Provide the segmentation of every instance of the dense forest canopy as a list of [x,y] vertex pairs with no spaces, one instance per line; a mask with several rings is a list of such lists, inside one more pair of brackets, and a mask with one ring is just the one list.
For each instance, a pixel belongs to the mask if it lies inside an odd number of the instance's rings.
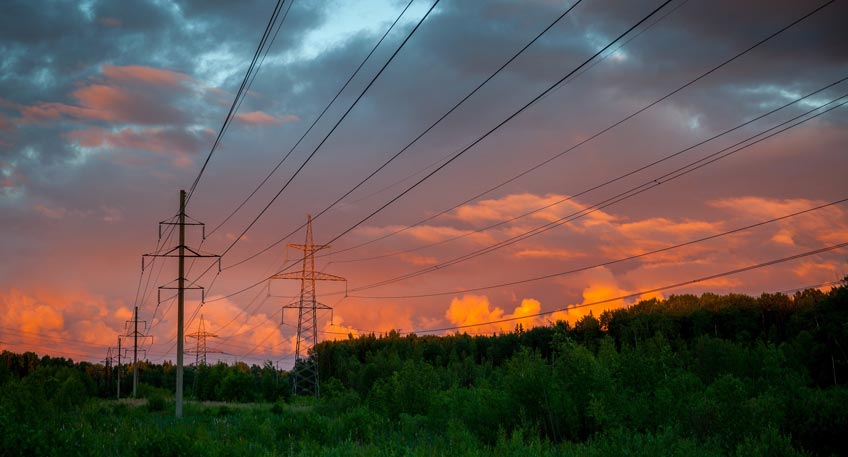
[[[565,322],[491,335],[454,334],[442,336],[390,333],[321,342],[311,354],[318,365],[322,395],[320,399],[292,397],[288,373],[275,369],[270,361],[261,366],[238,363],[186,368],[186,395],[196,400],[273,403],[273,407],[234,414],[225,408],[218,411],[235,428],[255,420],[277,439],[261,448],[273,453],[294,449],[303,455],[328,452],[347,442],[360,456],[399,443],[425,453],[556,453],[568,455],[616,455],[629,449],[635,455],[804,455],[839,455],[848,452],[840,437],[848,427],[848,354],[848,288],[844,285],[828,292],[806,290],[790,295],[678,295],[584,317],[571,325]],[[121,429],[108,429],[104,416],[124,424],[147,424],[159,439],[180,441],[179,435],[163,435],[162,421],[149,422],[151,417],[166,418],[176,377],[174,364],[139,363],[141,396],[148,399],[145,407],[102,400],[116,396],[116,373],[99,364],[4,351],[0,355],[0,424],[3,454],[52,453],[69,445],[71,438],[55,431],[59,424],[80,423],[60,428],[76,435],[85,432],[109,453],[139,453],[147,441],[120,443]],[[200,452],[227,453],[211,444],[220,438],[184,428],[181,433],[196,437],[185,445]],[[130,369],[124,365],[122,397],[131,394]],[[198,410],[186,422],[211,420]]]

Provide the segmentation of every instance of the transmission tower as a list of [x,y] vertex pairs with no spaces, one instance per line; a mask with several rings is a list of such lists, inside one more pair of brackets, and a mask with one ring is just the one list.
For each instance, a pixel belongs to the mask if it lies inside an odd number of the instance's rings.
[[[205,240],[205,225],[187,216],[185,212],[186,196],[185,190],[180,190],[180,198],[179,211],[177,217],[177,222],[164,221],[159,223],[159,234],[160,240],[162,235],[162,226],[177,226],[179,233],[179,244],[168,251],[161,253],[146,254],[142,256],[142,272],[144,268],[144,258],[149,257],[161,257],[178,258],[178,276],[176,280],[176,286],[159,286],[159,300],[161,304],[161,289],[177,289],[177,342],[176,346],[177,354],[175,416],[181,419],[183,410],[183,385],[184,325],[185,289],[201,289],[201,301],[204,301],[203,288],[192,284],[186,285],[185,270],[185,257],[204,258],[218,258],[219,274],[221,270],[220,255],[203,254],[187,246],[185,239],[185,226],[190,225],[201,226],[203,230],[203,236]],[[187,217],[194,222],[186,222]]]
[[[125,330],[127,330],[126,337],[131,337],[133,340],[133,386],[132,395],[135,399],[137,395],[138,377],[138,342],[139,338],[147,338],[148,336],[138,330],[139,323],[142,323],[146,332],[146,321],[139,321],[138,316],[138,308],[136,305],[134,309],[133,319],[125,322]],[[129,331],[130,324],[132,324],[132,331]],[[146,350],[142,349],[141,351],[146,354]]]
[[106,384],[107,393],[111,386],[111,372],[113,356],[111,347],[107,348],[106,358],[103,360],[104,364],[104,376]]
[[314,256],[317,251],[330,248],[330,245],[317,245],[313,244],[312,217],[308,215],[306,238],[305,244],[288,244],[288,247],[303,250],[302,268],[300,272],[295,272],[272,275],[271,279],[278,279],[299,280],[301,284],[301,289],[298,301],[283,306],[283,314],[286,309],[298,309],[297,338],[296,342],[295,363],[292,373],[292,388],[295,395],[299,394],[319,396],[320,392],[317,365],[313,357],[309,357],[311,351],[318,341],[317,312],[320,309],[333,310],[328,306],[318,302],[316,296],[316,281],[346,281],[346,278],[315,271],[315,263]]
[[197,331],[186,335],[187,337],[196,339],[195,349],[186,351],[187,354],[195,354],[196,359],[195,364],[196,367],[207,364],[207,353],[222,353],[218,350],[209,350],[207,346],[207,338],[215,338],[219,335],[206,331],[205,328],[204,317],[201,315]]

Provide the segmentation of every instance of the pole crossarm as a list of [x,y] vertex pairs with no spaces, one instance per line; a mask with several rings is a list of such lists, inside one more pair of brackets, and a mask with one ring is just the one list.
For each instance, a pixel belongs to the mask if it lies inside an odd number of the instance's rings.
[[[154,258],[158,257],[171,258],[180,258],[181,256],[179,253],[180,249],[188,252],[192,255],[181,254],[183,258],[216,258],[218,261],[218,269],[219,273],[222,271],[221,256],[214,254],[203,254],[185,245],[179,245],[162,254],[142,254],[142,273],[145,269],[145,259],[148,257]],[[174,253],[176,250],[177,254]]]
[[270,279],[281,279],[304,280],[338,281],[347,281],[347,279],[342,277],[321,272],[311,271],[304,272],[293,272],[277,274],[270,277]]

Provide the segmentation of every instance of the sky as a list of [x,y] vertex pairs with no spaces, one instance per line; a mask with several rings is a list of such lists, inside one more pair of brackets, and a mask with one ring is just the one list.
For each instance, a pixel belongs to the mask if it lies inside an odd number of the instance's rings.
[[[572,6],[573,1],[532,0],[440,1],[417,27],[432,1],[415,0],[302,142],[297,143],[407,5],[407,0],[327,1],[293,0],[251,83],[189,201],[187,215],[208,225],[187,228],[187,245],[221,257],[222,271],[208,258],[189,261],[188,278],[206,289],[186,292],[187,333],[195,332],[202,314],[213,360],[292,363],[297,315],[280,307],[298,300],[298,281],[262,280],[287,267],[297,272],[300,252],[286,243],[304,243],[307,214],[314,214],[314,243],[333,242],[316,255],[316,268],[348,282],[318,282],[318,300],[334,310],[319,313],[320,340],[393,330],[412,332],[514,319],[462,329],[475,335],[546,324],[675,294],[778,292],[838,281],[848,274],[848,249],[836,248],[736,274],[724,273],[848,243],[848,156],[848,97],[847,1],[838,0],[769,38],[826,2],[673,0],[617,42],[616,38],[663,4],[659,1],[583,0],[428,133],[340,202],[330,206],[440,118]],[[158,223],[177,214],[180,189],[190,189],[213,146],[274,9],[272,1],[110,1],[6,2],[0,29],[0,348],[95,361],[104,358],[138,305],[149,360],[174,359],[177,314],[170,289],[177,274],[175,259],[144,260],[141,255],[176,245],[166,225],[160,240]],[[238,212],[232,213],[291,150],[289,156]]]

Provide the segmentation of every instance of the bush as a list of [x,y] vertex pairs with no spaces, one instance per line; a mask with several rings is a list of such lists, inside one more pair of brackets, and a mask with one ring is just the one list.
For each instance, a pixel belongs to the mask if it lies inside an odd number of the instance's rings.
[[147,409],[151,412],[155,412],[164,411],[167,403],[166,398],[162,395],[158,393],[153,393],[147,400]]

